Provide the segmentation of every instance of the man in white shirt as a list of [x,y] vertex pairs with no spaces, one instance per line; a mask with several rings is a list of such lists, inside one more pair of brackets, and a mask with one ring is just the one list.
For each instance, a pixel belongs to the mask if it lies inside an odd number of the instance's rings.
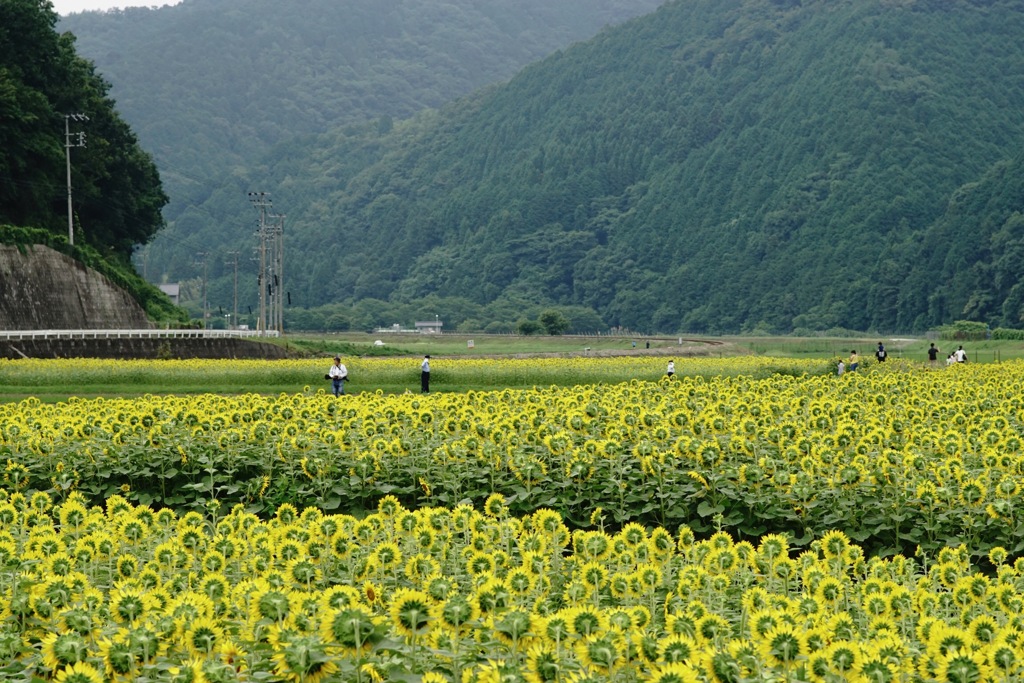
[[336,397],[344,394],[344,383],[347,379],[347,368],[341,362],[340,357],[336,356],[334,362],[329,371],[328,376],[332,381],[334,397]]
[[421,389],[422,393],[429,393],[430,362],[429,364],[430,355],[426,355],[421,364]]

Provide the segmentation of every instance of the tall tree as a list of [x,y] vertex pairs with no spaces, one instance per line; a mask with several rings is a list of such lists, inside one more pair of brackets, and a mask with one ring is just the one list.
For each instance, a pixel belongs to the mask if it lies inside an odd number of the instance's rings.
[[108,97],[109,85],[97,74],[94,65],[76,54],[74,36],[56,33],[57,17],[49,0],[0,0],[0,182],[0,222],[48,229],[62,235],[67,231],[65,116],[83,113],[89,121],[75,121],[73,143],[79,143],[78,132],[83,133],[85,146],[72,148],[72,181],[77,239],[108,253],[129,258],[134,247],[149,240],[162,225],[161,209],[167,201],[154,163],[116,111],[113,100]]

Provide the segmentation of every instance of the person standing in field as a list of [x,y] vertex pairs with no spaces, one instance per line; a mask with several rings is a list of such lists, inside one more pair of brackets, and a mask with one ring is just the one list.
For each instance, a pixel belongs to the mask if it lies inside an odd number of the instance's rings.
[[328,373],[328,378],[332,381],[333,393],[335,397],[344,395],[344,383],[347,379],[347,368],[341,362],[340,357],[336,356],[334,359],[334,363],[331,367]]
[[669,360],[667,366],[667,377],[671,378],[675,373],[674,360]]
[[429,393],[430,367],[430,356],[426,354],[421,364],[421,393]]
[[955,361],[958,363],[967,363],[967,355],[963,348],[961,344],[957,350],[954,354]]
[[880,363],[885,362],[887,357],[887,353],[884,347],[882,342],[878,342],[878,347],[875,353],[877,361]]
[[845,371],[845,365],[842,359],[839,359],[837,366],[837,376],[842,376]]
[[852,372],[857,370],[859,363],[859,358],[856,350],[852,350],[849,361],[848,369]]
[[937,359],[939,352],[934,343],[931,343],[928,352],[929,361],[931,366],[934,367],[937,363]]

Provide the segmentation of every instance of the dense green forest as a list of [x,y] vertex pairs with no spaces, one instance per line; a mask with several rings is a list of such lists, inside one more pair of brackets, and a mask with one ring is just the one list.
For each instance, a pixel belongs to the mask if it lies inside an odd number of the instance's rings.
[[[909,234],[905,243],[893,251],[893,256],[882,262],[881,285],[891,287],[895,297],[885,297],[885,303],[896,308],[895,315],[913,315],[913,310],[928,306],[920,312],[930,320],[959,318],[986,322],[1020,329],[1024,320],[1024,153],[1018,145],[1017,155],[1006,162],[995,164],[979,181],[965,185],[954,192],[942,216],[926,230]],[[898,310],[913,301],[912,309],[906,312]]]
[[[76,53],[74,37],[55,32],[57,18],[49,3],[36,0],[0,0],[0,223],[37,228],[68,238],[66,145],[71,144],[75,244],[88,245],[127,263],[135,245],[146,242],[163,224],[161,209],[167,201],[153,160],[141,149],[133,132],[118,113],[108,95],[109,84],[96,72],[93,64]],[[73,120],[65,117],[82,114],[88,120]]]
[[[49,3],[36,0],[0,0],[0,244],[42,244],[57,249],[99,272],[133,295],[153,321],[186,322],[188,315],[137,273],[131,259],[136,246],[149,240],[163,224],[161,209],[167,202],[154,161],[141,148],[128,124],[121,118],[108,94],[109,84],[98,75],[92,63],[78,55],[73,36],[56,32],[57,18]],[[73,240],[69,238],[67,175],[69,150],[73,201]]]
[[[296,323],[304,306],[334,317],[335,325],[371,326],[438,314],[452,326],[500,326],[550,307],[564,307],[577,329],[618,326],[640,331],[779,332],[835,329],[914,331],[964,318],[1011,326],[1020,325],[1020,215],[1024,208],[1017,155],[1024,145],[1024,3],[1017,1],[858,1],[679,0],[526,68],[510,81],[384,129],[370,123],[282,144],[193,212],[221,219],[219,226],[195,221],[195,236],[182,242],[180,259],[203,243],[238,249],[247,244],[226,217],[245,210],[241,197],[248,188],[267,189],[289,217],[286,225],[287,283]],[[221,268],[209,291],[226,303],[230,274]]]
[[154,155],[171,199],[164,213],[168,226],[151,246],[139,268],[180,279],[196,271],[194,251],[185,259],[174,257],[190,251],[188,235],[221,230],[252,238],[252,216],[243,194],[230,194],[230,210],[211,213],[199,206],[236,189],[233,179],[244,175],[275,143],[369,121],[379,131],[425,108],[436,107],[484,85],[513,76],[522,67],[578,40],[590,38],[605,26],[655,9],[663,0],[323,0],[304,0],[300,5],[272,0],[187,0],[179,5],[71,14],[61,18],[59,28],[77,35],[79,48],[113,84],[112,93],[146,149]]
[[[200,179],[216,163],[215,145],[266,150],[256,163],[239,164],[184,199],[173,230],[139,257],[148,275],[185,280],[198,295],[196,252],[250,254],[255,243],[246,190],[269,190],[285,222],[286,327],[369,327],[440,316],[448,329],[512,329],[514,321],[558,309],[578,331],[619,326],[638,331],[725,333],[831,330],[919,331],[961,318],[1019,328],[1024,300],[1018,280],[1024,266],[1024,207],[1020,151],[1024,146],[1024,1],[1014,0],[673,0],[648,15],[602,32],[522,70],[509,81],[402,120],[413,108],[333,119],[328,115],[304,129],[268,119],[242,141],[227,114],[205,129],[198,118],[161,117],[172,141],[192,132],[207,136],[178,170]],[[224,259],[207,260],[210,302],[223,309],[231,304],[233,273]],[[303,112],[358,96],[360,88],[338,81],[339,93],[309,89],[292,95]],[[220,98],[229,112],[235,90],[197,82],[194,103]],[[257,289],[251,267],[240,274],[241,307],[255,306]],[[246,110],[254,112],[268,92],[255,67]],[[163,16],[164,10],[115,13],[122,20]],[[166,71],[137,78],[164,81]],[[292,37],[274,39],[285,53]],[[163,47],[163,64],[178,57]]]

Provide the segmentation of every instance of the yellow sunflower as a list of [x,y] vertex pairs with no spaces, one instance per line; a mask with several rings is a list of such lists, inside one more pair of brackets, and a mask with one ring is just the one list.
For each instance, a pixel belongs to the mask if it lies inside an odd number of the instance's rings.
[[414,637],[426,633],[432,620],[431,611],[435,604],[427,594],[419,590],[399,589],[392,600],[389,612],[392,624],[397,632],[407,637]]
[[681,663],[688,661],[695,656],[699,648],[698,644],[695,639],[687,635],[676,633],[665,637],[658,641],[658,663],[663,664]]
[[68,665],[58,671],[54,680],[58,683],[104,683],[103,675],[92,665],[86,662],[76,662],[76,663]]
[[[608,625],[606,615],[596,608],[588,605],[581,605],[574,608],[570,608],[566,614],[566,622],[572,634],[583,637],[608,631]],[[547,625],[550,627],[550,620]]]
[[185,646],[195,656],[206,656],[215,650],[224,637],[224,631],[216,621],[208,617],[201,617],[191,623],[184,635]]
[[326,644],[316,635],[304,634],[288,639],[272,657],[275,667],[275,673],[288,681],[299,683],[317,683],[337,672],[338,667]]
[[321,636],[323,640],[341,648],[341,654],[346,657],[357,657],[382,639],[387,631],[383,618],[373,616],[368,608],[360,604],[352,604],[341,608],[328,610],[322,621]]
[[955,650],[940,658],[936,681],[940,683],[967,683],[990,680],[992,671],[987,663],[983,651]]
[[[527,651],[525,672],[523,672],[528,683],[552,683],[559,680],[566,666],[555,647],[549,643],[542,642],[532,644]],[[423,683],[427,683],[426,678]]]
[[69,666],[87,659],[89,655],[88,644],[82,635],[73,631],[61,633],[49,633],[42,639],[42,654],[43,664],[53,670]]
[[596,672],[605,673],[616,667],[625,655],[625,645],[617,635],[613,632],[605,630],[601,632],[588,635],[576,643],[576,654],[583,664]]
[[700,683],[702,679],[697,670],[689,664],[683,663],[671,663],[657,668],[647,677],[643,679],[649,683]]
[[459,593],[454,593],[441,602],[435,603],[433,615],[435,619],[439,621],[446,627],[458,632],[462,630],[468,623],[479,619],[480,613],[476,602]]
[[780,624],[767,632],[759,644],[759,648],[765,661],[771,666],[776,667],[789,668],[795,665],[798,660],[807,654],[807,644],[803,632],[787,624]]

